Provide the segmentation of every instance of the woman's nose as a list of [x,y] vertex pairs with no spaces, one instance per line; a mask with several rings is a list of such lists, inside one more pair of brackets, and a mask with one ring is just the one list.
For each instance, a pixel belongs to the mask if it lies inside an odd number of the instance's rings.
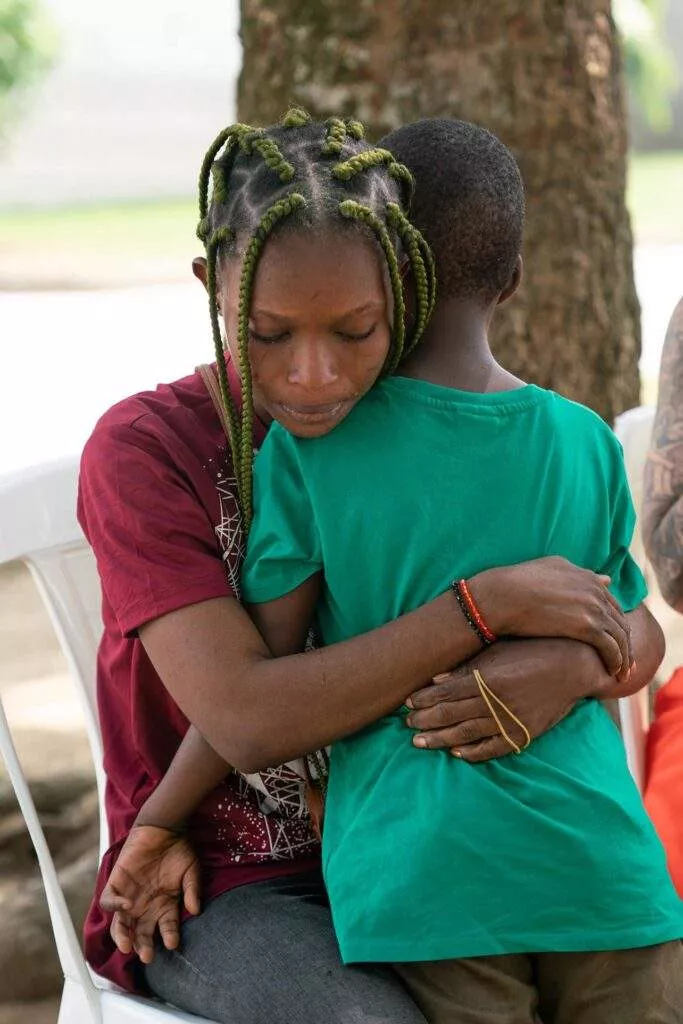
[[324,388],[334,383],[339,377],[337,362],[334,354],[324,343],[312,341],[301,345],[293,346],[291,352],[291,360],[288,370],[288,378],[289,382],[311,390],[316,390]]

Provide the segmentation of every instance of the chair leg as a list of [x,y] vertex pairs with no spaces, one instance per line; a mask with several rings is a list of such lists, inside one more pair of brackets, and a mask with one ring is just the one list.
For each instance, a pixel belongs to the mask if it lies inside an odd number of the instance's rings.
[[57,1024],[101,1024],[101,1015],[99,1009],[99,995],[87,992],[78,984],[67,978],[65,982],[61,1000]]

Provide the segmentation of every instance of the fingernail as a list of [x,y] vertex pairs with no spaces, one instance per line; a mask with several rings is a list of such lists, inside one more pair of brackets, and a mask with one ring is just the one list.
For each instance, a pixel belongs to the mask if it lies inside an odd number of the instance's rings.
[[406,706],[411,709],[414,709],[414,703],[411,697],[408,697],[405,702],[405,706]]
[[455,750],[455,749],[451,751],[452,756],[453,756],[457,758],[462,759],[463,756],[461,751],[459,750]]
[[433,683],[439,683],[448,679],[450,673],[441,673],[433,677]]
[[409,727],[413,727],[412,715],[408,715],[404,720],[405,724]]
[[414,737],[412,742],[415,746],[424,748],[427,745],[424,736],[419,735]]

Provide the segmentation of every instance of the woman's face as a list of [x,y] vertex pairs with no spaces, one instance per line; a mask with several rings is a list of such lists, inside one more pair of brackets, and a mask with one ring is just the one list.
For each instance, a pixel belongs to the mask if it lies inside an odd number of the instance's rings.
[[[372,386],[382,370],[390,345],[393,306],[384,263],[371,239],[354,232],[331,231],[318,234],[287,232],[268,241],[257,267],[253,288],[249,324],[254,405],[260,416],[277,420],[290,432],[301,437],[322,436],[335,427]],[[229,348],[237,366],[237,325],[239,310],[240,260],[236,257],[228,262],[220,278],[218,301],[225,325]]]

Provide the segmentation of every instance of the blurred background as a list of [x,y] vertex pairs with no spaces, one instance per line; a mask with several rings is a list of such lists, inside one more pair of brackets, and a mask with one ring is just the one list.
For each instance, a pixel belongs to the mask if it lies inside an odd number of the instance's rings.
[[[379,25],[375,4],[242,0],[207,0],[194,5],[176,0],[122,0],[104,5],[85,0],[0,0],[0,475],[79,451],[100,413],[124,395],[183,375],[210,356],[211,344],[203,292],[191,276],[190,261],[197,254],[195,182],[202,155],[219,128],[235,120],[242,53],[240,19],[248,64],[239,87],[240,115],[266,121],[291,98],[318,112],[358,113],[380,130],[414,116],[447,112],[491,126],[515,149],[529,185],[539,166],[514,129],[515,106],[502,110],[486,91],[452,89],[449,104],[434,110],[427,76],[448,75],[435,35],[459,33],[457,43],[471,51],[480,17],[469,2],[425,5],[440,33],[425,34],[426,15],[419,4],[384,3]],[[608,417],[639,400],[653,401],[666,324],[683,288],[683,0],[615,0],[610,7],[620,34],[613,36],[609,4],[580,58],[596,88],[597,106],[625,82],[623,106],[618,99],[587,145],[609,171],[617,218],[625,198],[633,233],[633,274],[641,309],[642,351],[638,357],[638,306],[631,298],[631,245],[627,217],[601,240],[610,264],[611,246],[627,250],[613,265],[621,291],[605,315],[611,323],[615,359],[602,358],[582,393],[580,375],[547,377],[542,360],[530,358],[527,375],[583,398]],[[20,749],[38,792],[53,844],[66,851],[75,913],[82,913],[92,886],[94,817],[91,768],[76,702],[57,646],[28,576],[18,565],[0,569],[0,691],[19,733]],[[0,778],[0,1022],[53,1023],[60,978],[27,842],[5,782]],[[504,24],[521,62],[544,46],[516,14],[528,5],[496,2],[509,13]],[[577,114],[563,138],[553,134],[546,110],[549,156],[582,162],[581,119]],[[553,81],[550,57],[543,78],[550,102],[563,109],[567,82]],[[402,11],[419,9],[421,29],[404,25],[405,37],[421,35],[419,55],[400,34]],[[533,348],[533,337],[518,324],[515,344],[503,337],[513,353]],[[564,4],[545,3],[554,46],[564,27],[551,21]],[[390,79],[389,65],[406,70],[412,90]],[[571,341],[559,339],[549,358],[557,367]],[[530,277],[542,242],[533,241],[526,254]],[[465,21],[438,21],[461,6]],[[539,239],[530,202],[530,238]],[[554,228],[572,232],[581,218]],[[38,999],[30,1011],[15,1004]]]

